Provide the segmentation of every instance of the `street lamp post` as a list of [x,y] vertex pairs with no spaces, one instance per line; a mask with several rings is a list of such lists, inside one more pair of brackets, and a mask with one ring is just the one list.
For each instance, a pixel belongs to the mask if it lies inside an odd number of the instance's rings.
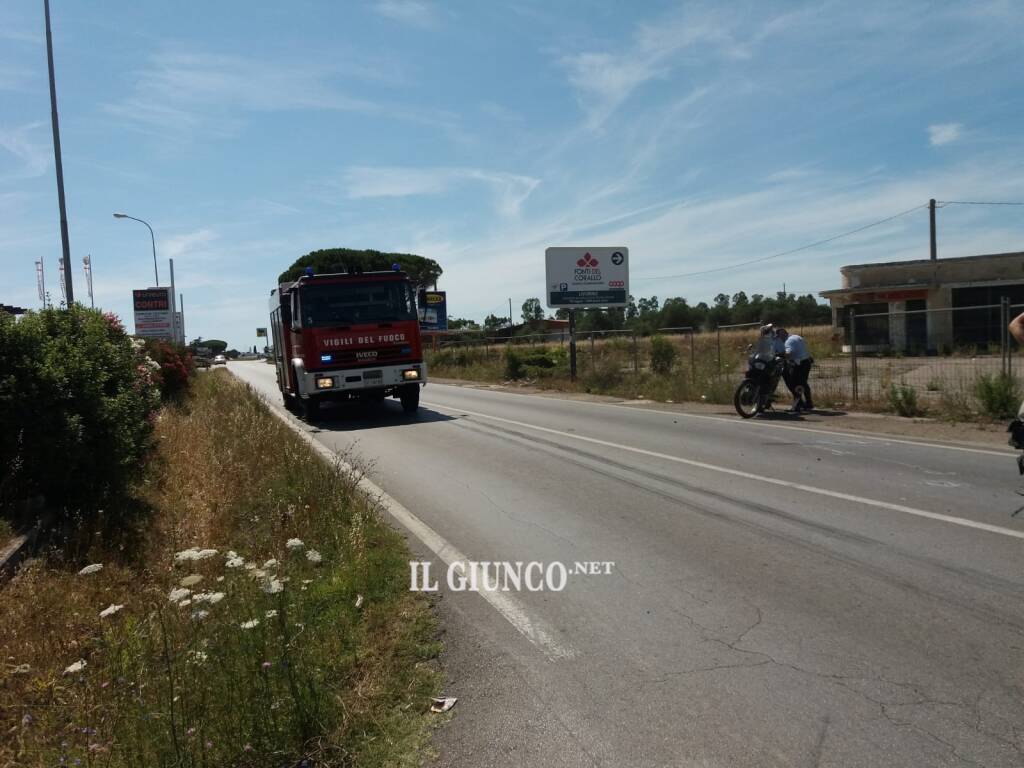
[[146,225],[150,232],[151,236],[152,247],[154,267],[155,283],[155,287],[159,287],[159,280],[155,246],[155,236],[152,228],[149,223],[141,219],[121,213],[114,213],[113,216],[120,219],[125,219],[125,218],[137,221]]

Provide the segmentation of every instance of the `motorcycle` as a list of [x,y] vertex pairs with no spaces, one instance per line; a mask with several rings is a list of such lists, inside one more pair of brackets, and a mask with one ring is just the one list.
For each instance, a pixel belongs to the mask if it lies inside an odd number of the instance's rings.
[[751,352],[748,358],[748,366],[744,378],[735,391],[733,402],[737,413],[744,418],[750,418],[771,408],[775,393],[785,365],[785,359],[776,353],[771,337],[764,337],[756,347],[747,347]]

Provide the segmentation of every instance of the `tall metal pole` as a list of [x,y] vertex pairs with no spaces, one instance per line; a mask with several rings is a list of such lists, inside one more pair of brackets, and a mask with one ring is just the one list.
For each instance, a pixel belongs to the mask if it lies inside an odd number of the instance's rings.
[[179,308],[181,320],[180,327],[180,331],[182,343],[184,345],[186,339],[184,321],[184,305],[183,294],[179,294]]
[[39,296],[43,309],[47,309],[47,300],[45,284],[45,275],[44,262],[41,260],[37,260],[36,262],[37,278],[37,284]]
[[172,325],[172,341],[176,343],[179,341],[177,314],[177,303],[176,296],[173,259],[169,259],[170,271],[171,303]]
[[92,273],[91,254],[89,254],[83,258],[84,271],[86,279],[86,285],[90,301],[90,307],[94,309],[94,298]]
[[113,216],[119,219],[130,219],[144,224],[150,230],[151,238],[155,283],[155,287],[159,287],[159,279],[156,254],[155,245],[155,236],[152,228],[149,223],[141,219],[121,213],[114,213]]
[[68,229],[65,200],[62,163],[56,95],[51,27],[50,23],[49,0],[44,0],[44,8],[51,108],[51,116],[60,219],[64,273],[64,287],[68,307],[74,302]]
[[929,199],[929,206],[930,228],[930,259],[934,261],[937,260],[936,224],[936,199]]

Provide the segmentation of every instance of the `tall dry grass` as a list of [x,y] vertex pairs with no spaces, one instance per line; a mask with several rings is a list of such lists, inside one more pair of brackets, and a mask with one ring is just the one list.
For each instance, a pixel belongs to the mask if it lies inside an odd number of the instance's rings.
[[144,512],[131,536],[97,537],[84,530],[71,537],[80,547],[57,547],[26,565],[0,592],[0,765],[170,766],[419,765],[427,734],[426,707],[438,681],[434,619],[423,597],[408,591],[408,553],[400,538],[355,489],[355,479],[325,464],[236,380],[220,372],[199,376],[193,395],[180,406],[164,411],[157,426],[158,449],[134,498]]
[[[539,344],[534,342],[490,345],[459,345],[427,354],[430,375],[486,382],[500,382],[509,380],[508,356],[510,351],[528,359],[532,355],[547,354],[555,364],[551,369],[526,365],[523,380],[540,387],[569,391],[584,391],[608,395],[678,402],[695,401],[729,403],[745,369],[748,345],[757,342],[758,328],[662,336],[676,352],[669,370],[654,370],[651,337],[634,337],[630,334],[596,335],[581,334],[578,338],[578,382],[570,382],[565,345],[558,342]],[[838,343],[830,326],[792,329],[804,336],[816,360],[838,356]],[[823,377],[816,398],[825,406],[842,399],[842,390]]]

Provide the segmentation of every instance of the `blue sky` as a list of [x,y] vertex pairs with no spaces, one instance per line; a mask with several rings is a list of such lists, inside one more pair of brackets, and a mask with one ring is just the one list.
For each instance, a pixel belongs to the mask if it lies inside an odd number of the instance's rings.
[[[627,245],[631,251],[631,293],[703,300],[724,293],[816,292],[838,286],[840,264],[928,257],[928,218],[924,210],[821,248],[750,267],[671,278],[761,257],[857,227],[935,199],[1024,201],[1024,88],[1024,5],[1014,0],[960,3],[448,2],[385,0],[362,2],[53,2],[52,11],[71,246],[78,297],[84,296],[81,256],[93,257],[97,303],[130,319],[130,290],[152,284],[151,246],[144,226],[110,216],[121,209],[154,225],[162,280],[171,256],[185,301],[187,334],[226,339],[239,348],[256,343],[254,327],[266,325],[266,298],[279,272],[310,249],[339,246],[416,252],[441,262],[452,315],[479,318],[543,293],[543,252],[548,245]],[[0,302],[37,306],[34,260],[43,258],[52,288],[61,251],[50,132],[42,3],[16,0],[0,5]],[[949,206],[939,211],[939,256],[1024,250],[1024,207]]]

